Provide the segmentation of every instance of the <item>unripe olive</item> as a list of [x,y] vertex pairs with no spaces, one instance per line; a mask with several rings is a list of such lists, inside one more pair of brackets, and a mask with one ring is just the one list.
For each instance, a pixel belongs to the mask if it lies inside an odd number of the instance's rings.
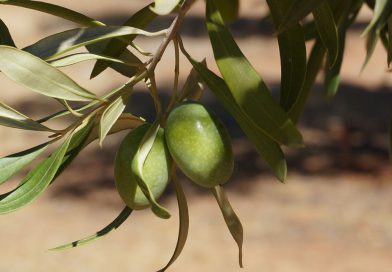
[[[135,176],[137,165],[135,157],[143,137],[149,128],[150,124],[144,124],[131,131],[124,139],[120,145],[115,161],[115,181],[116,187],[123,201],[131,208],[137,210],[150,206],[149,202],[138,185]],[[143,177],[145,182],[151,190],[152,194],[156,199],[160,197],[168,184],[171,158],[165,143],[164,136],[164,131],[161,127],[157,134],[156,138],[143,166]]]
[[185,102],[174,108],[169,114],[165,131],[166,142],[172,157],[184,174],[196,183],[204,187],[212,187],[226,182],[232,174],[234,162],[231,144],[229,134],[217,116],[200,104],[195,102]]

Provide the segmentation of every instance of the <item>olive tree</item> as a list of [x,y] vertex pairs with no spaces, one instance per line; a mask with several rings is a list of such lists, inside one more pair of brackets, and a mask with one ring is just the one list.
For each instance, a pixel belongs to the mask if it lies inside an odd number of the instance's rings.
[[[230,177],[233,167],[233,155],[229,137],[224,125],[213,112],[198,101],[205,85],[234,119],[279,181],[285,182],[288,168],[282,146],[294,148],[304,146],[302,135],[296,125],[301,116],[318,73],[321,69],[325,76],[325,97],[330,100],[339,90],[339,75],[345,51],[345,35],[363,6],[367,5],[374,11],[373,16],[363,33],[367,37],[364,67],[372,55],[377,42],[381,40],[387,52],[387,65],[392,61],[392,0],[323,0],[266,0],[275,30],[275,36],[278,42],[281,62],[281,77],[279,99],[273,97],[262,77],[251,64],[258,60],[247,60],[230,31],[228,24],[238,18],[239,0],[206,0],[204,21],[220,75],[213,72],[206,61],[196,59],[189,54],[179,32],[195,0],[156,0],[133,14],[120,26],[112,26],[65,7],[44,2],[25,0],[0,0],[0,5],[11,5],[53,15],[80,25],[80,27],[50,35],[24,48],[17,48],[6,24],[0,18],[0,70],[5,76],[28,89],[61,103],[64,109],[59,112],[48,112],[46,117],[35,120],[0,101],[0,125],[50,134],[46,142],[0,159],[0,184],[4,183],[35,160],[36,162],[16,188],[0,196],[0,214],[10,213],[30,203],[42,194],[70,164],[86,146],[96,141],[102,146],[107,136],[125,130],[130,130],[120,145],[115,161],[114,179],[118,192],[124,203],[124,209],[111,223],[93,235],[55,248],[56,250],[72,248],[93,241],[117,228],[136,210],[150,208],[155,215],[164,219],[170,217],[170,212],[157,201],[169,182],[173,182],[178,202],[180,220],[177,244],[172,257],[160,271],[166,270],[179,256],[186,242],[189,222],[186,198],[176,174],[177,167],[191,180],[214,195],[230,232],[239,248],[239,263],[242,267],[243,228],[229,201],[222,186]],[[127,78],[122,84],[100,96],[82,87],[60,69],[89,60],[96,61],[90,74],[93,79],[109,67]],[[173,44],[175,49],[174,81],[169,106],[162,106],[154,73],[169,44]],[[148,89],[155,107],[155,120],[151,123],[125,110],[136,84],[143,84]],[[160,38],[156,51],[150,54],[135,43],[138,36]],[[153,32],[145,30],[157,17],[171,14],[172,21],[169,27]],[[183,85],[179,84],[179,59],[181,53],[193,67]],[[50,128],[48,121],[55,122],[72,115],[73,123],[61,129]],[[50,145],[54,145],[53,152],[45,158],[43,153]],[[310,53],[305,52],[307,42],[311,45]],[[84,52],[71,52],[84,47]]]

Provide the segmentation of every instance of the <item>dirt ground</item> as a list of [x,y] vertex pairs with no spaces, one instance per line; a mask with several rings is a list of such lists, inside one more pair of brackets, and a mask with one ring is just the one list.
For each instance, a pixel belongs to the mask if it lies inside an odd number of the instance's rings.
[[[189,239],[182,255],[169,271],[326,272],[392,272],[392,171],[388,157],[387,127],[392,115],[392,76],[386,70],[386,54],[379,46],[367,68],[360,75],[360,68],[364,59],[364,39],[359,36],[369,15],[365,9],[360,16],[361,20],[348,35],[347,55],[342,68],[342,88],[335,101],[328,103],[323,99],[320,83],[316,86],[309,105],[300,125],[307,147],[299,150],[286,150],[290,172],[287,184],[277,182],[233,121],[207,92],[204,98],[205,103],[214,108],[227,125],[232,136],[236,159],[235,173],[227,188],[230,199],[244,226],[244,270],[238,267],[237,250],[211,194],[197,188],[182,177],[189,200],[190,220]],[[27,272],[66,271],[83,272],[124,271],[155,271],[165,265],[174,250],[178,226],[176,201],[171,187],[162,201],[174,215],[168,220],[157,219],[150,211],[135,212],[122,227],[93,244],[62,252],[53,252],[46,249],[92,234],[110,222],[120,211],[123,205],[116,193],[113,183],[113,157],[123,134],[108,138],[102,150],[93,143],[41,198],[18,212],[0,216],[0,272]],[[260,14],[265,14],[264,1],[244,0],[241,10],[241,20],[231,26],[244,52],[263,76],[273,92],[279,88],[279,53],[269,24],[259,19]],[[23,47],[46,35],[75,26],[60,19],[21,9],[1,6],[0,16],[10,27],[18,46]],[[112,24],[121,24],[129,13],[148,2],[119,0],[104,1],[97,6],[96,1],[57,1],[50,2],[61,4]],[[0,76],[0,100],[36,118],[59,107],[46,101]],[[208,63],[212,65],[212,55],[200,16],[202,12],[200,1],[183,28],[185,46],[199,60],[206,55]],[[125,79],[109,70],[90,83],[88,79],[92,63],[84,63],[65,71],[83,85],[99,94],[121,83]],[[0,157],[42,142],[44,138],[39,133],[26,133],[18,130],[0,127]],[[172,82],[173,52],[169,48],[156,72],[163,99],[168,99],[167,94]],[[138,89],[131,107],[132,111],[150,117],[152,106],[147,94]],[[153,50],[160,40],[141,39],[139,43]],[[161,20],[153,27],[161,28],[167,25],[168,20]],[[188,71],[190,66],[183,60],[180,71]],[[0,188],[3,193],[13,187],[12,183]]]

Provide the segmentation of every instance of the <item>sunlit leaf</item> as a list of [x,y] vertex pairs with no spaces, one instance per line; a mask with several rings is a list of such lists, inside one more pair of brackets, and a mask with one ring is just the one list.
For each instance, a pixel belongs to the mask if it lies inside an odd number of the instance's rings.
[[153,32],[148,32],[137,28],[126,26],[102,26],[100,27],[89,27],[72,29],[49,36],[23,49],[24,50],[43,59],[53,58],[79,47],[113,38],[131,35],[157,36],[165,34],[165,31]]
[[0,4],[17,6],[34,10],[42,12],[56,16],[82,25],[89,26],[101,26],[105,24],[82,14],[67,8],[62,7],[54,4],[44,2],[28,0],[0,0]]
[[279,33],[285,30],[294,25],[304,18],[309,14],[320,4],[325,0],[292,0],[291,3],[290,7],[287,9],[282,17],[282,19],[277,31]]
[[109,224],[105,227],[98,231],[94,234],[78,240],[50,249],[51,250],[64,250],[69,249],[88,244],[88,243],[93,242],[101,238],[115,230],[121,226],[126,220],[130,215],[133,210],[126,206],[116,218]]
[[[304,33],[299,23],[294,23],[291,27],[286,30],[279,33],[278,36],[278,40],[281,63],[281,80],[280,101],[280,105],[287,111],[293,104],[295,102],[304,82],[306,73],[306,51]],[[273,20],[276,27],[280,25],[283,18],[283,14],[291,4],[291,0],[268,0],[267,3],[268,3]]]
[[334,65],[337,59],[339,52],[339,40],[337,27],[334,18],[334,16],[328,2],[324,0],[324,1],[313,10],[313,14],[318,32],[322,42],[327,49],[328,55],[329,65],[332,66]]
[[177,6],[180,1],[181,0],[155,0],[154,2],[154,6],[150,7],[152,11],[159,15],[166,15],[172,12]]
[[54,177],[60,166],[69,145],[71,137],[68,137],[60,147],[49,157],[40,163],[29,172],[18,187],[7,193],[0,195],[0,214],[8,213],[23,207],[31,202],[43,193]]
[[45,150],[49,143],[45,143],[34,147],[2,158],[0,158],[0,185],[6,181],[17,173],[31,162],[37,157]]
[[218,67],[236,102],[264,133],[279,143],[290,146],[303,146],[303,141],[300,133],[286,114],[272,96],[264,82],[257,72],[242,53],[233,38],[231,34],[224,24],[219,12],[213,5],[213,0],[208,0],[206,14],[208,31]]
[[13,47],[0,45],[0,70],[8,77],[21,85],[46,96],[75,101],[89,101],[97,98],[94,94],[81,87],[65,74],[50,65],[44,61],[26,52]]
[[264,134],[257,126],[236,103],[230,92],[230,91],[224,80],[219,77],[207,68],[204,64],[196,62],[187,54],[188,59],[192,64],[206,84],[222,104],[236,120],[249,139],[254,145],[259,153],[265,160],[270,167],[277,178],[283,182],[286,180],[287,172],[287,167],[284,155],[279,145]]
[[99,143],[101,147],[103,142],[103,141],[109,132],[112,127],[115,123],[121,114],[124,110],[127,104],[129,95],[125,94],[125,95],[121,96],[114,101],[113,102],[113,103],[108,106],[102,114],[101,116],[100,125],[100,130]]
[[0,19],[0,44],[7,45],[11,46],[16,47],[16,46],[11,35],[7,26],[4,22],[4,21]]
[[136,164],[137,166],[135,170],[134,177],[136,178],[138,185],[147,199],[148,199],[151,204],[151,208],[154,213],[159,217],[164,219],[168,219],[171,215],[166,209],[156,202],[155,198],[149,186],[145,181],[144,177],[143,170],[144,163],[151,149],[156,138],[156,136],[160,127],[158,118],[151,126],[143,137],[137,152],[135,156]]
[[181,253],[185,245],[187,239],[189,227],[189,215],[187,201],[181,183],[177,178],[175,172],[172,175],[172,179],[175,187],[178,205],[179,211],[179,230],[176,247],[171,258],[168,263],[165,267],[159,270],[159,272],[162,272],[169,268],[179,256]]
[[70,55],[57,59],[49,61],[49,63],[53,66],[58,68],[73,65],[82,62],[92,60],[100,60],[111,63],[109,62],[117,63],[125,65],[129,68],[130,67],[136,67],[140,64],[136,63],[129,63],[120,59],[105,56],[89,53],[77,53]]
[[42,131],[46,131],[53,132],[53,130],[37,122],[26,116],[0,101],[0,125],[10,127],[26,130]]
[[228,228],[231,234],[236,242],[238,246],[239,252],[239,264],[242,269],[243,267],[242,256],[243,234],[243,228],[241,223],[238,217],[234,211],[232,207],[222,186],[217,185],[211,189],[215,197],[220,208],[225,221]]
[[[101,52],[102,55],[118,58],[125,52],[128,45],[132,42],[136,35],[131,35],[127,36],[123,36],[123,40],[113,39],[110,40]],[[130,17],[123,25],[128,26],[135,27],[141,29],[145,28],[152,20],[156,18],[156,13],[152,12],[150,8],[152,4],[150,4],[137,12]],[[110,66],[110,63],[103,61],[98,60],[95,65],[92,72],[90,77],[93,78],[101,73]],[[124,42],[125,39],[128,42]]]
[[316,39],[316,41],[309,56],[307,66],[307,72],[305,82],[299,95],[296,101],[293,106],[288,113],[290,117],[293,122],[297,123],[300,117],[304,110],[311,89],[314,84],[317,75],[319,71],[323,61],[326,51],[320,39]]

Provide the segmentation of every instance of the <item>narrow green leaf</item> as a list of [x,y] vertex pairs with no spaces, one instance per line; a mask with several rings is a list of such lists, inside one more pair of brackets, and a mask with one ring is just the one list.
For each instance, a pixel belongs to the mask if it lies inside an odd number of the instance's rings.
[[4,21],[0,19],[0,44],[7,45],[11,46],[16,47],[16,46],[11,35],[7,26],[4,22]]
[[362,34],[363,35],[370,34],[371,30],[378,29],[384,25],[391,14],[392,10],[392,2],[389,0],[376,0],[375,2],[374,13],[371,21],[366,28]]
[[13,47],[0,45],[0,70],[8,77],[21,85],[46,96],[75,101],[89,101],[98,98],[93,94],[80,86],[65,74],[50,65],[44,61],[26,52]]
[[137,63],[129,63],[123,60],[115,58],[89,53],[76,53],[57,59],[48,61],[52,66],[57,68],[61,67],[70,66],[84,61],[95,60],[100,60],[111,63],[109,62],[117,63],[125,65],[129,68],[130,67],[137,67],[140,65]]
[[[303,30],[299,23],[294,23],[291,27],[286,30],[279,33],[278,40],[281,63],[281,82],[280,101],[280,105],[287,111],[295,102],[304,82],[306,73],[306,50],[304,34]],[[267,0],[274,23],[276,27],[280,25],[283,18],[283,14],[291,4],[291,0]]]
[[88,243],[93,242],[101,238],[115,230],[121,226],[126,220],[129,217],[133,210],[126,206],[116,218],[109,224],[94,234],[78,240],[50,249],[56,251],[69,249],[88,244]]
[[0,0],[0,4],[5,5],[10,5],[17,6],[34,10],[42,12],[56,16],[76,23],[87,26],[101,26],[105,24],[82,14],[67,8],[62,7],[54,4],[44,2],[27,0]]
[[322,43],[320,39],[318,38],[312,48],[308,61],[307,68],[307,72],[305,82],[301,91],[296,101],[293,106],[288,113],[290,117],[293,122],[297,123],[300,117],[303,112],[311,89],[316,79],[318,73],[322,64],[326,50]]
[[[145,7],[134,14],[122,25],[129,26],[141,29],[145,28],[145,27],[157,17],[156,13],[152,12],[150,8],[153,4],[150,4]],[[101,52],[102,55],[109,56],[116,58],[118,58],[125,52],[127,47],[136,37],[136,35],[129,35],[122,38],[128,42],[121,41],[117,39],[111,39],[104,48]],[[90,77],[93,78],[97,76],[110,66],[110,63],[103,61],[97,61],[93,69]]]
[[202,79],[200,78],[199,74],[196,70],[195,68],[192,68],[184,84],[179,97],[178,96],[178,101],[188,100],[192,100],[196,101],[199,100],[202,95],[203,89]]
[[282,151],[279,145],[264,134],[257,126],[237,104],[231,94],[229,89],[224,80],[219,77],[207,68],[204,64],[196,62],[187,54],[188,59],[192,64],[206,84],[222,104],[231,114],[236,120],[249,139],[254,145],[259,153],[265,160],[277,178],[282,182],[286,181],[287,171],[287,165]]
[[18,187],[7,193],[0,195],[0,214],[8,213],[23,207],[31,202],[43,193],[48,186],[58,170],[69,145],[71,137],[68,137],[65,141],[51,156],[44,160],[29,172]]
[[163,207],[156,202],[155,198],[150,189],[147,183],[144,181],[143,168],[144,163],[151,149],[156,138],[156,136],[160,127],[159,117],[151,126],[146,133],[143,138],[141,142],[138,150],[135,156],[137,166],[135,170],[135,177],[137,181],[138,185],[144,194],[151,204],[151,208],[154,213],[160,218],[167,219],[171,216],[169,212]]
[[180,1],[181,0],[154,0],[154,6],[151,6],[150,9],[159,15],[166,15],[172,12],[177,6]]
[[126,26],[100,26],[94,27],[78,28],[69,30],[49,36],[23,49],[24,50],[43,59],[53,58],[79,47],[113,38],[131,35],[157,36],[166,34],[166,31],[148,32],[137,28]]
[[361,72],[365,69],[373,54],[377,44],[380,38],[380,30],[375,29],[371,29],[367,34],[366,41],[366,56],[363,64],[361,68]]
[[100,128],[99,145],[102,146],[103,142],[103,141],[109,132],[112,127],[120,116],[124,110],[127,104],[129,96],[129,94],[127,94],[120,97],[113,101],[113,103],[108,106],[104,111],[101,116],[100,124]]
[[215,197],[220,208],[225,221],[228,228],[230,232],[238,246],[239,252],[239,264],[242,269],[243,267],[242,256],[243,234],[243,228],[241,223],[238,217],[234,211],[232,207],[222,186],[219,185],[212,188],[212,192]]
[[217,65],[236,102],[247,114],[264,132],[267,135],[279,143],[290,146],[303,146],[302,136],[295,126],[272,96],[262,79],[243,54],[233,38],[231,34],[224,24],[219,12],[214,5],[213,0],[207,0],[207,9],[206,14],[207,22],[207,26]]
[[19,112],[5,104],[0,101],[0,125],[15,128],[26,130],[43,131],[55,132],[53,130],[35,121]]
[[17,173],[31,162],[37,157],[45,150],[49,143],[45,143],[34,147],[2,158],[0,158],[0,185],[6,181]]
[[330,67],[334,65],[337,59],[339,52],[339,40],[337,27],[334,18],[333,14],[328,1],[325,0],[313,10],[313,14],[318,32],[322,41],[324,45],[327,49],[329,57],[328,58]]
[[231,22],[237,19],[239,14],[239,0],[215,0],[215,3],[223,19],[226,23]]
[[322,3],[322,1],[318,0],[291,0],[291,4],[282,17],[282,19],[277,31],[278,33],[282,32],[286,30],[297,23],[304,18],[314,10],[318,5]]
[[391,61],[392,63],[392,15],[391,15],[388,20],[388,50],[387,48],[388,56],[388,66],[389,68]]
[[163,268],[158,271],[160,272],[166,271],[174,261],[178,258],[182,251],[185,245],[187,239],[189,227],[189,215],[187,201],[182,186],[180,182],[177,178],[175,172],[175,166],[173,171],[172,178],[175,188],[177,199],[179,211],[179,215],[180,221],[179,226],[179,230],[176,247],[172,256],[167,265]]

